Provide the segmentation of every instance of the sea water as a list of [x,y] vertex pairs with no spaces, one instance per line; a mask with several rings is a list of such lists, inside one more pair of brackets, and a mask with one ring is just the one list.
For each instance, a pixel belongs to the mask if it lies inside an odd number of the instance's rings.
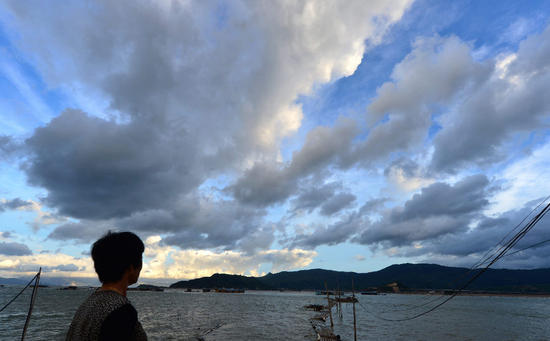
[[[309,321],[318,313],[302,308],[309,304],[326,304],[326,297],[318,296],[311,292],[282,292],[248,291],[243,294],[188,292],[180,290],[167,290],[163,292],[129,292],[128,297],[138,310],[139,318],[150,340],[197,340],[197,336],[209,340],[315,340],[316,336]],[[459,296],[432,312],[417,319],[400,322],[385,321],[381,319],[396,319],[410,317],[428,309],[438,303],[436,296],[387,294],[375,296],[358,296],[359,303],[355,305],[356,311],[358,340],[550,340],[550,298],[534,297]],[[91,294],[93,289],[61,290],[54,288],[40,288],[38,294],[25,340],[63,340],[74,313],[82,301]],[[28,309],[31,290],[27,289],[16,301],[0,314],[0,340],[15,340],[20,339]],[[342,307],[342,318],[333,307],[334,333],[341,335],[342,340],[353,340],[353,318],[352,305],[346,302]],[[4,304],[22,288],[4,286],[0,291],[0,304]]]

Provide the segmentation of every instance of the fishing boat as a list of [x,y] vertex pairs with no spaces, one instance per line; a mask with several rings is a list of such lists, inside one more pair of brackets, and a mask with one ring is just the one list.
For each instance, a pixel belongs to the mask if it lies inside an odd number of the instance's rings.
[[215,289],[216,292],[221,293],[244,293],[245,291],[244,289],[240,289],[226,288],[222,288],[220,289]]

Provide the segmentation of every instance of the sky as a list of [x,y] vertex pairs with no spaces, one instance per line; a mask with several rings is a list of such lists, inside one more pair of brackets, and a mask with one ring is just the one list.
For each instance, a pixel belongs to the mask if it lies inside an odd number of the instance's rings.
[[[133,231],[146,243],[141,281],[171,282],[222,273],[251,275],[316,268],[361,272],[375,271],[396,263],[430,263],[467,267],[473,265],[550,194],[550,3],[546,1],[441,1],[435,0],[305,1],[193,1],[185,0],[72,1],[54,2],[6,0],[0,3],[0,277],[25,277],[42,267],[45,277],[95,278],[89,246],[108,231]],[[518,269],[550,267],[550,244],[543,244],[503,259],[495,266]],[[550,238],[550,218],[545,218],[517,245],[517,250]]]

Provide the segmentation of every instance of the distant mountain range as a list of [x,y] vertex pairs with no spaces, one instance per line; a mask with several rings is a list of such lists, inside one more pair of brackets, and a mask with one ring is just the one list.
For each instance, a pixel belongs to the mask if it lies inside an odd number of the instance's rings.
[[[401,290],[441,290],[458,288],[475,273],[465,268],[449,267],[433,264],[401,264],[390,266],[381,270],[367,273],[346,272],[318,269],[283,272],[257,277],[223,274],[215,274],[211,276],[173,283],[170,288],[189,288],[193,289],[210,288],[240,288],[250,290],[324,290],[326,284],[329,289],[340,289],[348,291],[352,290],[352,278],[356,292],[376,288],[384,288],[391,283],[397,283]],[[512,292],[523,293],[550,293],[550,269],[519,270],[489,269],[471,284],[467,289],[478,291]],[[53,286],[66,286],[72,284],[80,286],[96,286],[100,284],[96,278],[80,278],[42,277],[41,284]],[[26,285],[31,278],[0,278],[0,285]],[[157,285],[163,285],[167,283],[165,279],[158,283],[153,280],[145,279],[140,279],[140,283],[147,282]]]
[[[40,282],[41,285],[52,286],[66,286],[70,285],[87,286],[98,286],[99,282],[97,278],[79,278],[57,277],[50,277],[42,276]],[[31,279],[31,277],[15,278],[6,278],[0,277],[0,285],[15,285],[19,286],[22,285],[26,285]]]
[[[441,290],[458,288],[476,273],[466,268],[449,267],[433,264],[408,264],[393,265],[378,271],[366,273],[344,272],[319,269],[284,272],[274,274],[270,273],[261,277],[252,277],[236,275],[218,274],[206,277],[185,281],[181,281],[171,284],[170,288],[233,288],[269,290],[283,289],[292,290],[324,290],[325,284],[330,289],[338,288],[348,291],[352,289],[352,280],[356,291],[387,287],[388,284],[395,283],[403,290]],[[505,292],[532,293],[550,292],[550,269],[520,270],[490,269],[468,286],[467,290]]]
[[30,278],[27,280],[15,278],[6,278],[0,277],[0,285],[26,285],[30,279]]

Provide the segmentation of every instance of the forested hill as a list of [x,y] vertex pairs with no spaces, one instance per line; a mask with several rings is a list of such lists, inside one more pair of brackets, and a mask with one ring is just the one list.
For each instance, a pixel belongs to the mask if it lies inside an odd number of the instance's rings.
[[[474,274],[465,268],[448,267],[432,264],[401,264],[390,266],[379,271],[366,273],[344,272],[319,269],[284,272],[273,274],[268,274],[262,277],[251,277],[235,275],[216,274],[212,276],[186,281],[180,281],[171,285],[172,288],[223,288],[265,289],[312,290],[323,290],[326,284],[328,288],[333,289],[340,288],[344,290],[351,290],[352,280],[357,291],[365,290],[375,287],[383,287],[391,283],[397,283],[401,289],[454,289]],[[490,269],[468,286],[468,290],[477,290],[511,292],[550,292],[550,269],[520,270]]]

